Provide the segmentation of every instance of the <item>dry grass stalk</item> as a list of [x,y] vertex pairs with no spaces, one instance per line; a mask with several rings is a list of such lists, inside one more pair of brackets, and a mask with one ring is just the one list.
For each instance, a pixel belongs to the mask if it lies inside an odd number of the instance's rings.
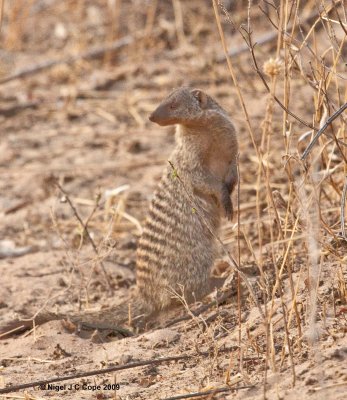
[[5,0],[0,0],[0,32],[1,34],[2,23],[3,25],[4,10]]
[[209,231],[211,235],[215,238],[220,245],[230,261],[232,266],[235,270],[240,276],[245,284],[254,302],[258,309],[260,315],[264,320],[264,313],[256,296],[253,288],[246,274],[241,270],[239,266],[235,260],[231,255],[219,237],[215,236],[209,224],[203,216],[198,205],[196,203],[193,197],[185,187],[185,186],[173,164],[169,161],[170,166],[173,170],[174,176],[179,180],[185,191],[196,213],[203,222]]
[[106,271],[105,267],[101,258],[99,250],[91,236],[88,227],[88,223],[91,218],[99,205],[100,196],[96,200],[95,206],[92,211],[92,212],[85,223],[82,220],[77,210],[73,204],[68,194],[57,181],[56,185],[63,194],[65,199],[68,203],[72,210],[76,218],[81,225],[83,229],[81,236],[81,240],[83,240],[84,233],[85,234],[92,246],[97,258],[96,261],[99,265],[105,277],[106,285],[112,293],[113,289],[111,283],[111,279],[108,275]]
[[[267,83],[258,66],[251,35],[251,2],[248,2],[248,10],[247,28],[241,33],[249,47],[256,71],[264,84],[269,93],[268,102],[262,127],[261,153],[256,151],[259,159],[271,159],[272,138],[273,102],[276,101],[283,109],[282,127],[283,131],[284,146],[286,153],[290,152],[291,127],[287,120],[289,114],[300,122],[314,130],[313,125],[304,121],[290,110],[291,86],[294,65],[292,52],[293,44],[297,42],[295,35],[299,25],[299,31],[302,32],[299,15],[299,1],[292,10],[289,2],[281,2],[278,20],[276,27],[278,33],[276,60],[270,60],[265,66],[265,73],[271,77],[271,84]],[[284,244],[289,240],[289,245],[283,249],[282,265],[277,271],[276,282],[272,292],[271,300],[272,304],[268,317],[269,331],[269,340],[268,345],[272,355],[270,359],[273,370],[277,370],[274,349],[275,339],[272,320],[274,301],[279,292],[281,301],[285,326],[285,339],[289,352],[292,367],[293,385],[295,384],[295,372],[294,359],[289,330],[294,312],[299,338],[302,337],[301,317],[297,305],[297,296],[301,274],[295,286],[292,271],[287,260],[295,247],[293,239],[298,230],[308,226],[310,220],[301,213],[297,214],[289,201],[286,208],[284,229],[278,224],[280,234],[287,238],[286,240],[276,240],[272,226],[269,227],[271,255],[275,266],[278,252],[274,245],[275,243]],[[263,183],[268,188],[272,187],[269,163],[265,163],[265,169],[260,161],[257,176],[258,247],[262,250],[263,237],[261,227],[260,193]],[[305,152],[303,158],[306,157],[321,134],[326,131],[334,120],[343,113],[346,107],[345,103],[328,119],[321,124],[320,128]],[[292,304],[289,315],[287,313],[282,287],[282,278],[284,269],[288,267]],[[276,94],[276,82],[281,66],[276,61],[281,54],[283,58],[284,74],[284,89],[283,100],[279,100]],[[286,170],[289,178],[290,200],[293,204],[294,199],[300,199],[300,189],[294,183],[292,164],[288,162]],[[320,79],[317,83],[319,99],[317,104],[321,105],[326,98],[326,94],[322,89],[326,90],[332,81],[332,73],[326,79],[322,73]],[[331,29],[328,37],[338,45],[331,70],[338,76],[337,66],[341,56],[341,47],[343,42],[337,43],[336,35]],[[302,65],[300,50],[307,45],[311,34],[314,37],[314,31],[319,21],[319,16],[313,23],[295,55],[296,60]],[[314,330],[315,312],[315,306],[317,302],[317,284],[310,289],[311,297],[310,325]],[[304,202],[300,201],[302,207],[312,207],[312,202],[315,197],[317,202],[317,194],[314,198],[314,192],[321,187],[322,182],[313,183],[314,191]],[[317,278],[317,263],[314,259],[314,252],[313,243],[311,240],[309,250],[314,279],[314,283]],[[218,15],[216,2],[214,0],[213,4],[223,48],[226,49],[225,41]],[[333,133],[333,138],[345,162],[344,152],[342,147],[345,143]],[[278,211],[276,204],[270,196],[268,211],[271,219],[271,208],[277,215]],[[327,69],[324,63],[322,67],[317,63],[317,47],[312,50],[316,64],[316,68],[323,72]],[[230,60],[227,59],[229,70],[233,78],[234,84],[237,79]],[[265,286],[261,255],[257,263],[260,269],[260,276]],[[325,164],[328,171],[331,163],[333,152],[326,156]],[[317,105],[314,113],[316,121],[322,121],[318,116],[319,105]],[[295,221],[293,229],[289,231],[290,222],[293,221],[293,215]],[[311,3],[306,5],[307,10],[311,10],[314,5]],[[334,6],[330,6],[325,12],[330,13]],[[341,210],[345,203],[342,195]],[[329,143],[324,143],[322,149],[324,150]],[[306,238],[310,235],[305,228]],[[250,250],[252,245],[247,240]],[[298,342],[301,349],[301,338]],[[338,83],[334,80],[338,89]],[[225,13],[225,9],[221,6]]]
[[[122,2],[122,9],[111,8],[120,2],[109,1],[110,18],[106,22],[104,39],[114,40],[118,33],[125,36],[110,47],[102,41],[81,55],[60,59],[70,65],[88,59],[83,68],[91,68],[93,62],[100,73],[100,64],[96,58],[126,48],[117,53],[117,61],[134,64],[125,73],[132,77],[110,78],[109,83],[122,81],[112,93],[106,84],[102,92],[97,89],[76,95],[73,104],[95,102],[92,112],[110,124],[146,128],[146,114],[159,94],[187,80],[193,85],[205,85],[234,105],[231,92],[235,93],[243,115],[235,115],[241,125],[240,134],[246,133],[241,142],[241,181],[238,191],[238,226],[226,226],[224,245],[238,250],[238,255],[230,258],[238,273],[238,332],[229,332],[238,342],[238,363],[230,356],[227,378],[240,372],[245,378],[249,372],[245,362],[248,352],[258,354],[261,365],[251,379],[257,379],[264,372],[264,398],[268,390],[267,369],[277,373],[291,371],[291,383],[296,384],[296,367],[305,351],[319,348],[321,339],[316,333],[321,322],[329,324],[330,310],[336,321],[341,318],[346,300],[345,263],[347,175],[346,92],[344,63],[346,38],[346,12],[341,1],[326,2],[313,0],[293,2],[282,0],[274,7],[271,2],[261,2],[260,7],[250,0],[245,7],[242,3],[214,1],[212,5],[196,12],[193,2],[172,0],[164,12],[162,3],[156,0],[148,3],[142,11],[136,8],[126,21],[138,18],[139,24],[129,22],[130,29],[123,29],[121,23],[130,2]],[[93,264],[104,259],[108,242],[117,234],[132,231],[134,226],[140,231],[140,221],[126,212],[127,201],[124,197],[115,205],[105,203],[105,209],[94,211],[94,202],[86,225],[98,235],[98,251]],[[249,304],[241,295],[242,272],[249,267],[257,271],[260,283],[259,292],[252,295],[265,315],[265,323],[254,335],[246,323]],[[144,158],[136,161],[117,161],[87,164],[83,172],[75,170],[82,175],[125,173],[164,163]],[[89,302],[90,277],[86,286],[80,263],[66,241],[66,232],[74,230],[76,225],[72,220],[62,222],[55,219],[55,230],[64,242],[68,265],[81,276],[80,295],[85,292]],[[23,28],[8,25],[20,12],[16,6],[9,8],[6,1],[5,12],[9,11],[0,28],[5,39],[12,35],[14,45],[23,46]],[[203,314],[214,302],[197,312],[185,304],[190,318],[194,318],[206,332],[206,339],[212,349],[218,347],[219,340],[211,335],[214,326]],[[47,68],[59,62],[54,60],[10,76],[2,82],[31,76],[36,83]],[[228,68],[223,71],[219,62],[221,54],[205,53],[205,38],[216,44],[220,40]],[[328,298],[323,296],[318,279],[332,264],[333,268],[324,277],[332,288]],[[74,47],[84,47],[88,42],[84,36],[84,22],[76,28],[77,35],[73,39]],[[20,171],[12,171],[14,179],[40,172],[41,165],[30,165]],[[233,51],[226,50],[232,34],[239,29],[246,43],[238,44]],[[79,8],[74,14],[76,26],[83,17],[88,1],[78,0]],[[71,174],[71,166],[62,164],[47,167],[48,171],[58,169],[63,174]],[[108,98],[117,103],[117,115],[99,102]],[[226,29],[219,13],[219,7],[226,16],[233,29]],[[252,106],[266,104],[263,114],[253,113]],[[66,12],[75,2],[51,7]],[[236,91],[224,84],[231,75]],[[123,89],[117,89],[124,84],[128,95],[117,100]],[[40,104],[31,113],[45,112],[44,106]],[[145,57],[155,59],[154,65],[144,64]],[[96,4],[102,10],[108,10],[105,2]],[[27,18],[24,10],[20,17],[25,26]],[[79,233],[82,244],[84,230],[82,225]],[[307,331],[313,341],[307,346]],[[255,66],[254,75],[249,66],[253,62]],[[27,226],[25,233],[29,238],[31,231]],[[133,61],[141,59],[141,68]],[[146,73],[146,82],[139,77]],[[124,219],[131,221],[125,227]]]

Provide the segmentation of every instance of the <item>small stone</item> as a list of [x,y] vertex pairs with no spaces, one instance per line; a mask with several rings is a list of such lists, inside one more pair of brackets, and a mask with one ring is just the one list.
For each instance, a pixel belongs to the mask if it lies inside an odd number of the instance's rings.
[[316,384],[318,382],[316,378],[312,377],[308,377],[305,381],[305,385],[308,386]]
[[160,329],[153,332],[144,335],[144,338],[148,340],[152,345],[152,346],[159,347],[165,345],[167,346],[172,343],[178,340],[180,336],[178,332],[173,330],[167,329]]

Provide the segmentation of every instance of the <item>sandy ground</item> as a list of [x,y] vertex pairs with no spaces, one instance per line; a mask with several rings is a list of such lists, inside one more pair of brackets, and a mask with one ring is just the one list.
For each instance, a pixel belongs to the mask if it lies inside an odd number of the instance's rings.
[[[230,113],[239,132],[240,150],[240,217],[243,233],[240,239],[241,265],[257,287],[259,274],[254,257],[259,251],[256,241],[260,222],[264,233],[263,255],[267,294],[272,292],[276,273],[271,251],[271,226],[275,224],[267,212],[265,182],[260,182],[261,223],[257,216],[255,197],[258,165],[253,145],[225,63],[214,61],[223,54],[216,29],[194,0],[187,12],[187,18],[196,18],[196,27],[189,32],[190,42],[176,48],[172,12],[160,7],[160,31],[150,43],[135,43],[121,50],[112,62],[100,60],[81,61],[70,66],[63,64],[26,78],[14,80],[0,86],[0,322],[20,316],[32,317],[44,309],[67,313],[82,310],[99,310],[101,315],[109,306],[118,304],[128,297],[135,285],[135,250],[150,198],[174,145],[173,128],[160,128],[148,122],[148,115],[172,88],[185,84],[201,88],[217,98]],[[44,388],[37,387],[0,397],[8,399],[162,399],[202,391],[217,391],[200,398],[217,399],[263,399],[265,390],[267,399],[345,399],[347,391],[346,244],[333,241],[326,229],[321,239],[322,259],[317,287],[315,320],[310,320],[309,261],[303,235],[290,248],[290,266],[282,278],[283,304],[277,294],[274,301],[271,327],[274,346],[266,355],[266,332],[257,309],[243,284],[241,290],[241,325],[238,321],[237,295],[233,295],[218,307],[211,307],[193,319],[183,307],[163,316],[143,331],[126,338],[111,334],[107,336],[94,332],[75,332],[69,324],[55,321],[36,327],[34,331],[0,340],[0,388],[44,379],[141,361],[173,356],[187,356],[182,360],[158,363],[85,378],[75,378]],[[28,47],[4,51],[5,74],[48,59],[66,56],[73,47],[57,24],[61,5],[57,6],[57,15],[49,14],[37,34],[27,33]],[[255,134],[255,143],[259,145],[268,96],[251,67],[249,56],[243,53],[235,62],[241,88]],[[297,144],[298,137],[308,129],[293,121],[293,139],[288,149],[284,149],[281,134],[272,138],[270,163],[272,187],[287,198],[289,190],[283,162],[288,154],[296,155],[307,142]],[[338,169],[331,187],[327,185],[321,199],[326,224],[337,231],[343,172]],[[312,116],[312,92],[296,75],[292,83],[292,110],[309,120]],[[90,5],[85,25],[84,48],[102,38],[105,27],[97,22],[98,8]],[[84,222],[88,220],[88,228],[105,267],[107,278],[65,195],[55,185],[56,180],[63,187]],[[236,216],[233,222],[224,222],[221,237],[235,258],[238,246]],[[274,106],[272,123],[274,132],[282,132],[282,110]],[[213,272],[227,277],[232,271],[223,258]],[[301,319],[300,330],[292,306],[292,287],[297,290],[296,301]],[[72,37],[75,14],[71,13],[63,25]],[[236,47],[243,42],[226,24],[228,36]],[[265,60],[274,45],[262,46],[258,56]],[[283,306],[291,319],[286,333]],[[260,19],[257,26],[258,34],[266,31]],[[138,24],[135,16],[129,12],[129,24]],[[327,42],[323,32],[319,43],[323,49]],[[340,162],[337,155],[331,162],[332,168]],[[216,295],[212,294],[203,301],[207,305]],[[180,316],[187,320],[168,324]],[[264,298],[260,291],[258,300],[263,306]],[[281,265],[280,251],[274,259]],[[291,355],[286,340],[287,335],[291,342]],[[233,391],[234,386],[249,387]],[[284,94],[279,84],[278,97]],[[236,275],[231,284],[236,288]]]

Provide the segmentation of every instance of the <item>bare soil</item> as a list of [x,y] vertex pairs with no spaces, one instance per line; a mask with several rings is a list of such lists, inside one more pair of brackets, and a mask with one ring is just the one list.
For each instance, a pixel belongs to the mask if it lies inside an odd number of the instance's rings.
[[[37,387],[0,397],[34,399],[164,399],[183,394],[217,390],[214,394],[194,398],[225,399],[345,399],[347,390],[346,283],[347,272],[346,241],[336,239],[339,232],[341,194],[346,166],[334,143],[325,137],[317,147],[327,157],[319,162],[319,172],[334,171],[321,187],[319,202],[322,221],[318,225],[318,276],[314,276],[309,238],[311,234],[298,196],[291,204],[293,220],[288,222],[288,210],[278,207],[283,239],[266,193],[268,184],[286,200],[291,202],[293,190],[286,171],[289,156],[295,160],[292,165],[293,175],[299,178],[304,171],[298,159],[311,137],[299,139],[309,129],[290,117],[290,142],[285,148],[283,137],[283,110],[275,103],[269,112],[269,95],[253,68],[248,52],[241,53],[233,61],[254,134],[252,139],[226,64],[211,3],[207,1],[177,2],[161,1],[155,11],[151,2],[123,1],[120,16],[112,15],[103,1],[60,2],[38,0],[20,11],[6,2],[1,38],[4,42],[0,64],[3,78],[30,65],[53,59],[62,59],[127,35],[135,38],[131,44],[99,57],[56,66],[0,85],[0,323],[23,315],[31,318],[44,309],[66,313],[87,310],[104,310],[127,299],[135,284],[136,247],[151,196],[174,145],[174,128],[158,128],[146,118],[164,96],[180,85],[199,87],[215,97],[230,113],[239,132],[240,162],[239,233],[237,226],[238,216],[223,225],[221,237],[227,248],[237,260],[239,250],[241,268],[250,278],[262,307],[266,305],[269,330],[265,325],[245,285],[241,283],[239,303],[235,293],[221,305],[208,308],[201,315],[168,325],[175,318],[191,315],[184,307],[162,316],[145,330],[125,338],[113,333],[78,332],[66,322],[54,321],[0,341],[0,388],[18,384],[139,361],[188,354],[187,359],[150,365],[60,383],[50,390]],[[290,110],[311,123],[317,115],[314,90],[297,71],[291,75]],[[255,147],[267,152],[261,135],[270,114],[271,118],[270,150],[263,162],[270,169],[267,179],[260,171]],[[274,29],[255,8],[253,25],[256,38]],[[276,39],[257,48],[258,65],[276,55]],[[244,41],[227,20],[222,19],[229,46],[237,49]],[[64,189],[97,246],[97,256],[65,195],[54,185],[57,180]],[[229,276],[234,273],[223,251],[214,269],[216,275]],[[325,30],[317,27],[316,54],[322,54],[330,44]],[[346,124],[341,118],[329,130],[346,138]],[[178,2],[183,10],[184,36],[172,6]],[[243,7],[234,7],[232,14],[238,24],[247,20]],[[283,71],[278,77],[276,95],[283,100],[285,84]],[[306,72],[316,60],[304,48],[302,59]],[[285,256],[279,288],[273,289]],[[119,18],[117,28],[112,29],[112,18]],[[347,78],[341,63],[337,72]],[[204,300],[205,305],[215,298],[215,293]],[[119,383],[117,392],[106,386]],[[238,287],[235,273],[230,285]],[[337,106],[335,90],[329,94]],[[336,28],[337,40],[344,32]],[[156,12],[151,26],[151,10]],[[297,225],[294,217],[302,212]],[[250,387],[233,391],[238,386]],[[147,33],[136,37],[142,29]],[[101,258],[107,277],[100,265]]]

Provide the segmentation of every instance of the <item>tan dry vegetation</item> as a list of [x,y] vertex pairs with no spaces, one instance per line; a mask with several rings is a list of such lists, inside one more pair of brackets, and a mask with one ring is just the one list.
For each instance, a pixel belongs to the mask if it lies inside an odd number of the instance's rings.
[[[96,309],[103,310],[124,300],[135,284],[135,250],[148,202],[173,145],[172,129],[162,130],[149,123],[147,116],[170,90],[181,85],[197,86],[217,98],[230,113],[238,129],[240,146],[239,167],[241,176],[238,213],[233,222],[224,223],[221,239],[248,279],[264,314],[263,319],[243,280],[237,277],[226,254],[216,267],[214,274],[228,276],[234,296],[196,316],[191,313],[198,305],[180,309],[169,320],[182,316],[192,316],[167,326],[169,321],[161,321],[129,339],[83,332],[81,336],[71,332],[71,325],[52,322],[36,328],[33,332],[0,341],[1,387],[120,364],[177,355],[188,355],[186,359],[70,381],[66,383],[120,384],[120,391],[37,391],[32,389],[3,398],[62,398],[167,399],[204,391],[207,395],[193,398],[343,399],[347,390],[346,287],[347,265],[346,215],[347,151],[346,113],[341,112],[319,138],[303,162],[301,156],[319,128],[347,102],[346,40],[347,12],[343,1],[213,1],[65,0],[2,0],[0,67],[0,264],[1,272],[0,303],[1,321],[20,315],[34,316],[44,308],[62,312]],[[96,246],[95,252],[65,195],[55,185],[56,180],[66,192]],[[226,62],[223,46],[232,54]],[[233,392],[236,386],[253,386]],[[245,44],[254,45],[253,56]]]

